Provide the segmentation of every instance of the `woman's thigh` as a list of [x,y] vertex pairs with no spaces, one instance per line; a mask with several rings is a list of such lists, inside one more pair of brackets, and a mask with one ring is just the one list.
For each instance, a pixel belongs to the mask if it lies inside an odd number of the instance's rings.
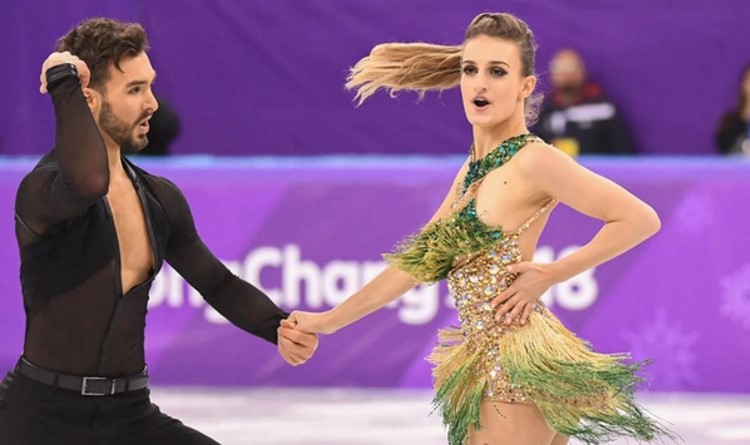
[[548,424],[537,407],[532,404],[515,404],[492,402],[487,401],[481,403],[480,412],[480,419],[482,428],[478,430],[471,430],[469,434],[468,445],[550,445],[556,433]]

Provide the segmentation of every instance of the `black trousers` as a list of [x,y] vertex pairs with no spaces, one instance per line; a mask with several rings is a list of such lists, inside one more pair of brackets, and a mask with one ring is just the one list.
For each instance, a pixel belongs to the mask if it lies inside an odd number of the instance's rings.
[[73,391],[52,387],[11,371],[0,384],[0,444],[9,445],[219,445],[217,442],[162,413],[157,406],[151,403],[148,389],[111,396],[83,396]]

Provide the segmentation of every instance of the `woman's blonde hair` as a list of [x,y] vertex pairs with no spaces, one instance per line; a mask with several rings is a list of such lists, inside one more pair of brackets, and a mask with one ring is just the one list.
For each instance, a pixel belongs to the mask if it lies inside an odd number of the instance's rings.
[[[387,90],[392,97],[399,91],[407,90],[416,91],[421,99],[426,91],[435,90],[440,91],[457,86],[461,78],[461,61],[463,45],[440,45],[424,43],[388,43],[375,46],[369,56],[362,59],[351,69],[346,85],[347,89],[356,91],[355,99],[359,105],[381,88]],[[525,22],[511,14],[503,13],[483,13],[474,18],[465,33],[464,43],[478,36],[496,37],[516,43],[520,51],[523,76],[535,75],[536,42],[533,33]],[[538,115],[538,107],[543,96],[533,93],[525,102],[526,121],[529,125],[535,122]]]

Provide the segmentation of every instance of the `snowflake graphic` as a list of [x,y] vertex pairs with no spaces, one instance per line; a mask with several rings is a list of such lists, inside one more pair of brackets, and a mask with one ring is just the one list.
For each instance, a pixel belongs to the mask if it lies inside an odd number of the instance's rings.
[[723,277],[720,282],[721,290],[721,299],[720,314],[728,318],[741,324],[744,329],[750,329],[750,263],[746,263],[742,268],[730,275]]
[[656,318],[646,324],[642,324],[636,332],[631,331],[624,333],[623,337],[628,344],[633,357],[639,360],[648,358],[653,359],[653,363],[646,368],[647,380],[650,384],[651,389],[660,390],[681,390],[697,383],[698,378],[694,369],[696,363],[695,344],[699,337],[698,332],[694,331],[690,332],[686,331],[679,322],[673,322],[668,319],[667,311],[662,309],[656,312]]
[[718,223],[715,208],[713,201],[709,196],[703,195],[690,195],[682,201],[681,205],[676,213],[675,220],[678,228],[694,235],[697,235]]

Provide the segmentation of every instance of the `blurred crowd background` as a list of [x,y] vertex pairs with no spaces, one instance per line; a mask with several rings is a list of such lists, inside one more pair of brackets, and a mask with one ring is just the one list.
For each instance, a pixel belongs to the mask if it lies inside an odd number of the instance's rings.
[[536,132],[572,154],[665,155],[742,155],[750,152],[747,141],[750,118],[747,31],[750,9],[745,0],[632,2],[603,2],[596,0],[569,0],[558,2],[509,0],[504,2],[439,0],[315,1],[280,0],[164,1],[126,0],[116,1],[71,0],[63,3],[36,0],[21,2],[4,1],[0,9],[0,53],[3,59],[0,81],[5,90],[0,108],[0,155],[37,154],[48,150],[52,141],[53,119],[47,98],[37,93],[39,67],[59,37],[85,17],[104,15],[144,24],[152,44],[151,57],[158,74],[157,92],[162,109],[152,129],[150,154],[272,155],[367,154],[462,154],[468,149],[470,133],[455,90],[429,96],[419,105],[415,95],[403,94],[395,101],[381,94],[357,110],[343,84],[349,68],[377,43],[403,41],[460,44],[468,22],[479,12],[504,10],[522,17],[535,32],[539,45],[537,70],[546,99]]

